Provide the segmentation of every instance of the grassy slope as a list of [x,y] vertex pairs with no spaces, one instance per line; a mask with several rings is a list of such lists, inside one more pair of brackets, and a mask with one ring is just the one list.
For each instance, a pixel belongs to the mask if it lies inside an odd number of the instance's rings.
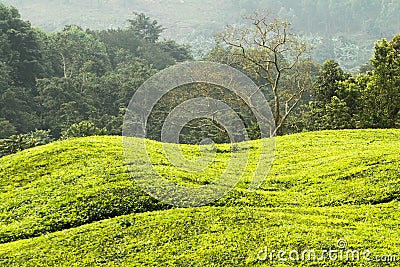
[[[135,185],[124,163],[120,137],[93,137],[63,141],[32,149],[0,159],[0,241],[0,265],[30,266],[67,265],[126,265],[203,266],[210,262],[220,266],[262,264],[256,260],[257,252],[266,245],[272,249],[319,249],[333,247],[339,238],[347,239],[352,249],[371,249],[376,254],[400,254],[399,228],[400,170],[400,130],[365,130],[361,131],[338,131],[310,133],[281,137],[277,139],[277,152],[273,167],[262,187],[254,193],[246,190],[256,163],[251,161],[242,182],[227,196],[210,207],[183,209],[172,209],[143,194]],[[201,178],[177,171],[155,152],[160,151],[160,144],[150,141],[149,146],[158,169],[166,174],[174,174],[173,180],[199,183],[218,175],[230,153],[219,153],[209,177]],[[195,147],[186,146],[186,152],[196,154]],[[257,153],[257,142],[251,142],[252,153]],[[345,264],[338,262],[338,267]]]

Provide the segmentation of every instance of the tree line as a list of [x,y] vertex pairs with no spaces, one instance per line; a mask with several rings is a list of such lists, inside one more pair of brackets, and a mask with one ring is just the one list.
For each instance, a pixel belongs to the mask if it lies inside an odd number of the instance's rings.
[[[177,63],[193,59],[189,47],[170,40],[161,40],[162,26],[145,15],[135,13],[128,21],[128,27],[104,30],[85,30],[75,25],[66,25],[62,31],[50,33],[32,27],[29,22],[22,20],[17,9],[0,4],[0,140],[0,153],[5,154],[56,139],[95,134],[120,135],[126,107],[137,88],[146,80],[158,71]],[[309,46],[294,33],[287,22],[275,19],[271,14],[257,14],[247,19],[249,23],[244,23],[242,28],[229,27],[217,37],[217,44],[204,59],[228,64],[244,72],[255,81],[271,105],[278,134],[329,129],[368,128],[392,128],[400,126],[400,35],[395,35],[390,41],[383,39],[375,43],[373,59],[367,64],[363,65],[357,75],[345,73],[335,61],[329,60],[320,66],[311,59]],[[156,112],[151,115],[152,127],[148,129],[149,137],[158,140],[163,120],[173,107],[185,100],[198,96],[212,96],[233,105],[245,123],[252,139],[259,138],[256,120],[242,102],[221,88],[211,88],[204,85],[190,85],[175,89],[161,101]],[[217,142],[229,141],[228,135],[217,122],[201,119],[190,122],[182,131],[182,143],[197,143],[207,137],[215,138]]]
[[31,26],[29,22],[22,20],[17,9],[0,4],[0,139],[14,134],[27,133],[36,129],[50,129],[54,138],[58,138],[73,124],[88,120],[111,135],[120,133],[124,109],[138,86],[156,72],[178,62],[192,59],[189,48],[178,44],[172,40],[159,40],[159,36],[163,29],[160,25],[143,14],[134,14],[128,27],[97,31],[85,30],[75,25],[66,25],[62,31],[51,33],[46,33]]
[[352,74],[344,72],[338,63],[333,60],[328,60],[321,65],[316,64],[310,56],[310,47],[299,38],[286,21],[282,21],[264,13],[258,13],[247,18],[249,26],[239,27],[228,26],[225,31],[219,36],[220,44],[211,51],[211,60],[218,60],[237,67],[246,72],[253,78],[270,101],[278,134],[283,134],[299,132],[332,129],[383,128],[395,128],[400,126],[400,34],[396,34],[390,41],[383,39],[376,42],[373,51],[373,56],[368,63],[361,66],[358,74]]

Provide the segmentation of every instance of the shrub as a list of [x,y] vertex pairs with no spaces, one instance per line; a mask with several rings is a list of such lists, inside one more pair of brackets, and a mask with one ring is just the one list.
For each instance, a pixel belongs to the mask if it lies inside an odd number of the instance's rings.
[[36,131],[25,134],[13,135],[6,139],[0,139],[0,157],[15,153],[23,150],[29,148],[47,144],[53,140],[51,137],[50,130],[36,130]]
[[62,139],[66,139],[76,137],[82,137],[100,135],[104,135],[108,132],[105,128],[101,129],[95,126],[92,122],[86,121],[81,121],[83,122],[72,124],[67,130],[62,132],[61,140]]

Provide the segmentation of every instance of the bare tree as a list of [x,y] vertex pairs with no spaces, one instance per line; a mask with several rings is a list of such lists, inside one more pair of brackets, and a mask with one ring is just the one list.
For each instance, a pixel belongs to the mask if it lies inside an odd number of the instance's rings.
[[246,71],[254,76],[258,82],[259,89],[265,91],[272,91],[272,110],[275,122],[276,132],[280,132],[287,118],[296,107],[309,86],[311,81],[311,76],[303,69],[307,68],[307,49],[306,44],[300,41],[299,38],[290,32],[290,24],[285,21],[271,18],[269,12],[267,11],[261,13],[257,13],[253,16],[244,18],[249,22],[245,27],[228,26],[224,32],[218,36],[218,39],[231,48],[228,64],[239,65]]

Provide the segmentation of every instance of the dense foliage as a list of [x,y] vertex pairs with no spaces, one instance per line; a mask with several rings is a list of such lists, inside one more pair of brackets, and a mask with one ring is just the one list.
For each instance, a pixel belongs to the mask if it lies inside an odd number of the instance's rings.
[[65,26],[62,31],[48,34],[31,27],[30,23],[22,20],[15,8],[0,4],[1,19],[0,38],[0,123],[0,138],[5,138],[13,134],[27,133],[36,129],[50,129],[53,137],[57,138],[72,125],[86,120],[91,122],[100,129],[105,128],[109,134],[119,134],[121,130],[122,118],[124,110],[135,90],[149,77],[157,71],[171,65],[191,58],[188,48],[170,40],[158,40],[162,27],[142,14],[135,14],[133,19],[129,19],[129,27],[98,31],[85,30],[75,25]]
[[311,100],[308,105],[303,106],[298,112],[299,119],[295,119],[295,131],[302,130],[342,129],[359,128],[398,128],[400,125],[400,34],[394,36],[391,41],[384,40],[376,42],[370,69],[364,73],[352,76],[343,72],[338,64],[331,60],[324,63],[320,71],[314,87],[310,90],[311,96]]
[[[108,134],[119,136],[126,106],[137,88],[147,79],[158,71],[182,61],[193,59],[188,46],[178,44],[172,40],[159,40],[164,28],[155,21],[141,13],[134,13],[125,28],[102,30],[84,29],[75,25],[67,25],[61,31],[49,33],[33,28],[30,23],[22,20],[16,9],[1,4],[0,74],[0,139],[8,138],[13,135],[33,132],[37,129],[49,130],[52,138]],[[234,40],[223,39],[228,45],[217,44],[208,54],[207,59],[229,64],[243,71],[257,83],[271,104],[279,134],[326,129],[379,128],[397,128],[400,124],[400,35],[396,35],[389,41],[383,39],[375,44],[374,55],[369,64],[361,67],[362,72],[356,75],[345,73],[337,62],[329,60],[320,66],[311,60],[300,37],[289,32],[288,24],[272,20],[276,29],[278,33],[288,32],[285,45],[276,50],[268,50],[268,46],[274,44],[276,40],[268,35],[268,42],[255,51],[250,43],[237,45]],[[188,99],[201,96],[211,96],[226,102],[233,107],[245,123],[251,139],[256,139],[260,136],[254,116],[238,98],[228,94],[221,88],[207,88],[201,85],[191,85],[178,88],[163,98],[151,116],[148,129],[149,137],[160,140],[160,130],[164,119],[175,106]],[[193,121],[181,131],[181,143],[197,143],[209,136],[219,143],[230,141],[228,136],[218,123],[206,119]],[[238,51],[244,49],[247,60],[231,57]],[[3,154],[9,154],[17,150],[3,150]],[[289,58],[288,51],[294,51]],[[235,30],[235,25],[227,29]]]
[[50,134],[50,130],[36,130],[36,131],[25,134],[13,135],[6,139],[0,139],[0,157],[18,152],[23,150],[29,148],[46,144],[50,143],[53,140]]
[[[213,35],[218,32],[227,24],[237,23],[238,18],[243,15],[248,15],[257,10],[270,9],[278,17],[286,19],[292,23],[294,28],[306,39],[316,47],[313,53],[315,59],[319,64],[331,58],[340,63],[346,70],[355,68],[366,61],[371,57],[371,48],[374,41],[380,38],[389,38],[399,30],[400,24],[399,16],[400,8],[399,2],[395,0],[287,0],[205,0],[201,1],[185,0],[164,0],[160,1],[148,0],[135,1],[123,0],[92,0],[88,1],[72,0],[64,1],[42,0],[29,1],[23,0],[3,0],[2,2],[13,5],[19,8],[24,16],[32,21],[36,25],[48,31],[56,31],[62,29],[65,24],[79,24],[86,28],[103,29],[108,28],[112,25],[121,26],[126,24],[125,18],[129,16],[132,11],[144,12],[162,23],[166,29],[162,35],[180,42],[192,44],[196,55],[200,56],[208,51],[213,45]],[[59,16],[60,9],[69,16]]]

